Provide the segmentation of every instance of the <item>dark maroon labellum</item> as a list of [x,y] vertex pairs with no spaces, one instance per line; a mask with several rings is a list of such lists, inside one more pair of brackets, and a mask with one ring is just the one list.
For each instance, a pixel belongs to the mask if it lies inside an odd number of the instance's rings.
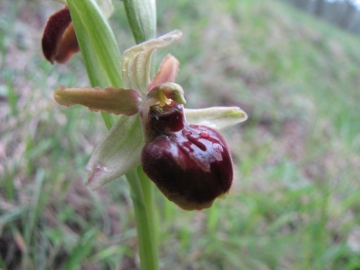
[[148,123],[146,127],[147,143],[143,149],[142,154],[142,163],[144,171],[148,176],[158,187],[170,201],[172,201],[182,208],[188,210],[201,209],[210,207],[215,199],[229,190],[231,186],[233,177],[233,171],[232,162],[229,149],[224,139],[219,132],[206,126],[194,125],[188,125],[185,120],[182,105],[167,105],[163,107],[157,106],[150,107]]

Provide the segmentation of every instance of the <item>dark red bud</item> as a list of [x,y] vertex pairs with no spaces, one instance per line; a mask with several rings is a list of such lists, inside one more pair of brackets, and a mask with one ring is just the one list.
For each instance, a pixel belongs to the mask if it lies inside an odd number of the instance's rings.
[[194,125],[188,125],[184,119],[183,106],[170,104],[163,107],[155,106],[150,107],[149,116],[146,128],[148,137],[147,142],[142,152],[142,163],[144,171],[170,201],[172,201],[185,210],[201,209],[210,207],[215,199],[219,196],[228,192],[231,186],[233,177],[233,167],[229,149],[224,139],[219,132],[206,126]]
[[67,61],[73,54],[79,51],[79,47],[69,10],[67,7],[66,7],[52,15],[49,19],[45,27],[42,39],[42,47],[44,55],[49,62],[53,63],[55,60],[59,63],[63,63]]

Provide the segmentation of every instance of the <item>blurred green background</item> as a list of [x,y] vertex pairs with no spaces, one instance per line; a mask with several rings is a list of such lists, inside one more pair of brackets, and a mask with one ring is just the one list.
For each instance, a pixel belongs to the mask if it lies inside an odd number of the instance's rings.
[[[185,36],[177,44],[157,53],[157,62],[169,51],[181,61],[181,68],[177,82],[184,88],[189,108],[226,105],[242,107],[248,114],[250,119],[224,133],[232,150],[235,169],[235,183],[228,196],[215,202],[209,210],[189,212],[184,211],[168,201],[157,190],[156,195],[161,269],[360,269],[360,114],[358,109],[360,101],[360,39],[277,0],[175,1],[158,0],[158,34],[164,34],[174,29],[181,29]],[[84,86],[89,84],[79,53],[65,65],[52,65],[44,60],[40,47],[42,31],[48,16],[63,6],[50,1],[30,0],[0,1],[0,269],[137,269],[138,264],[136,232],[128,185],[124,179],[117,179],[94,193],[83,186],[87,176],[85,167],[91,153],[107,132],[100,115],[79,106],[64,108],[55,103],[52,96],[53,90],[60,85]],[[116,12],[110,20],[122,52],[134,44],[121,1],[115,1]]]

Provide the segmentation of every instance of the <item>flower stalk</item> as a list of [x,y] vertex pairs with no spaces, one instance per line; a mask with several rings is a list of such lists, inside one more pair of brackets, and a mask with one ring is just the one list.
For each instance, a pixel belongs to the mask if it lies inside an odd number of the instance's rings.
[[[141,269],[145,269],[154,270],[159,269],[158,259],[157,236],[157,232],[155,228],[156,216],[154,202],[154,185],[148,178],[143,171],[141,165],[126,175],[131,191],[131,196],[134,208],[138,240],[140,263]],[[156,30],[156,4],[155,0],[124,0],[124,5],[129,23],[135,40],[137,44],[150,39],[155,38]]]
[[139,167],[127,174],[126,177],[130,186],[131,194],[131,198],[133,202],[134,209],[137,228],[138,243],[141,269],[155,270],[159,268],[158,264],[157,233],[155,228],[156,220],[156,216],[154,204],[154,185],[147,177],[144,173],[141,166],[137,166]]

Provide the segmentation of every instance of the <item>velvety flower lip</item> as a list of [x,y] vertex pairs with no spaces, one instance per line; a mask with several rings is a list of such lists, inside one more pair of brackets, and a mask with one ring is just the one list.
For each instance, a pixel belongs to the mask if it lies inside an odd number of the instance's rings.
[[141,162],[144,171],[148,176],[157,186],[167,198],[175,203],[184,210],[199,210],[210,207],[216,198],[228,192],[231,186],[233,179],[233,166],[229,148],[224,139],[219,132],[206,126],[194,125],[190,125],[185,121],[184,114],[183,105],[173,102],[163,106],[157,105],[150,107],[147,121],[145,121],[145,129],[153,131],[147,133],[149,137],[142,151],[142,157]]

